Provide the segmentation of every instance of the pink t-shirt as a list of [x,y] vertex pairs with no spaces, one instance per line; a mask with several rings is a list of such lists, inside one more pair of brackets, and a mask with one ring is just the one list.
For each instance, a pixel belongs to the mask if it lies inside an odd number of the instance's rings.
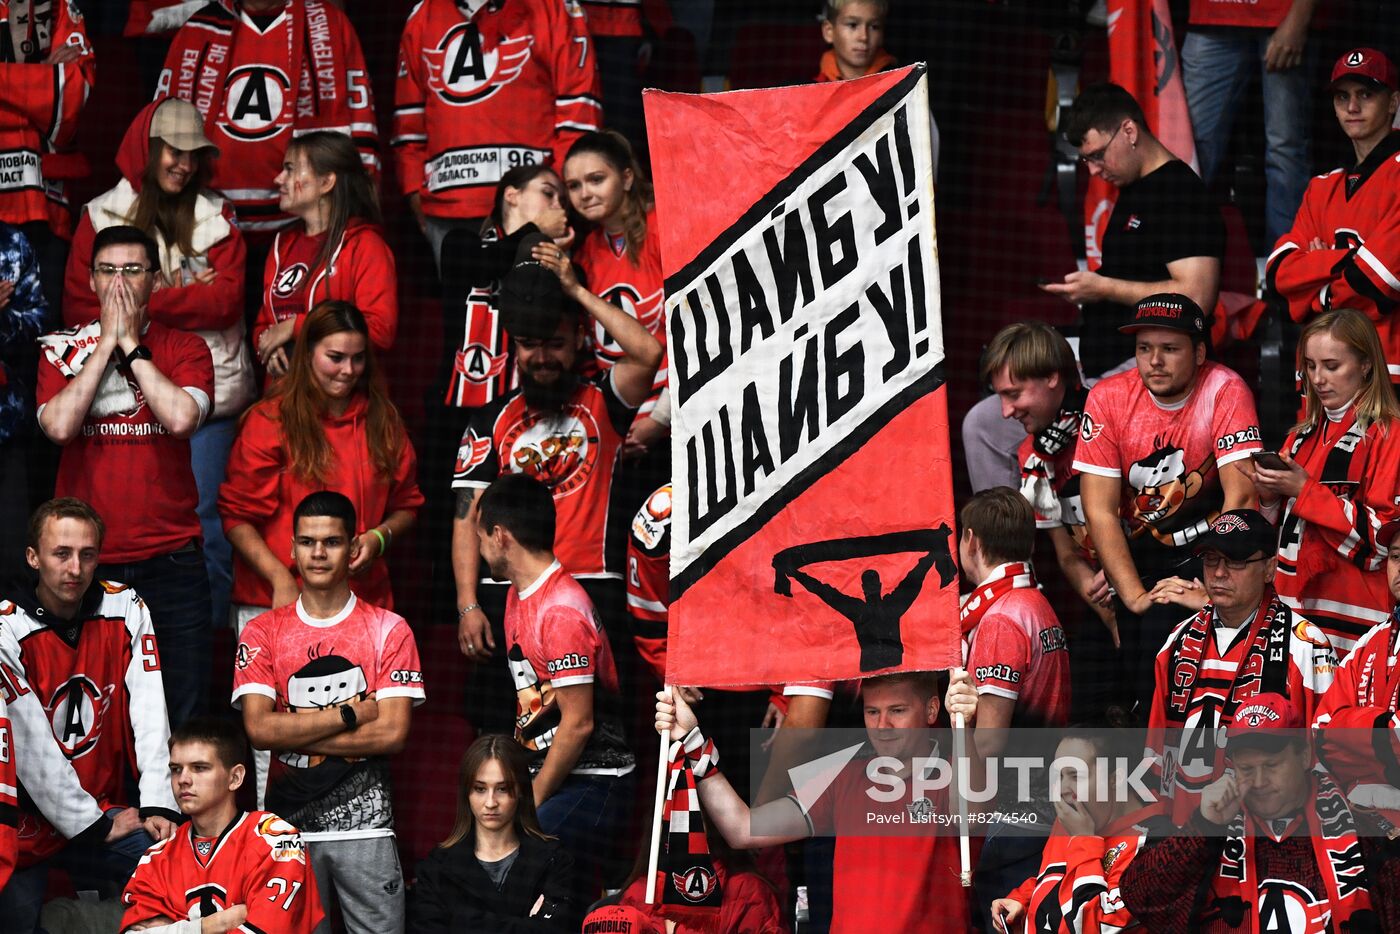
[[[1013,700],[1016,705],[1011,723],[1013,727],[1061,726],[1068,723],[1070,708],[1069,662],[1064,631],[1051,606],[1037,588],[1016,588],[1004,594],[987,610],[969,637],[970,649],[967,666],[979,695],[988,694]],[[1003,577],[1008,565],[1002,565],[994,569],[984,584]]]
[[[320,619],[307,615],[300,600],[256,617],[244,629],[236,652],[232,704],[241,709],[243,696],[257,693],[274,699],[278,712],[312,711],[375,695],[377,701],[408,696],[415,706],[426,700],[422,668],[412,631],[403,617],[352,596],[343,609],[332,618]],[[269,807],[298,827],[308,839],[332,839],[338,836],[367,836],[366,831],[392,832],[392,812],[387,783],[387,766],[384,759],[354,760],[279,750],[267,790]]]
[[584,589],[556,561],[522,592],[512,586],[506,599],[505,624],[508,663],[517,692],[516,739],[533,754],[532,768],[539,769],[553,741],[562,716],[553,692],[560,688],[582,685],[593,685],[594,729],[572,772],[576,774],[621,775],[631,771],[635,762],[623,739],[620,719],[618,678],[610,646],[592,603]]
[[[1078,472],[1123,479],[1121,512],[1139,571],[1148,577],[1155,569],[1172,566],[1189,552],[1190,547],[1218,513],[1224,500],[1218,469],[1263,448],[1253,396],[1244,381],[1233,370],[1208,360],[1198,373],[1193,393],[1180,402],[1164,406],[1149,392],[1136,368],[1103,380],[1092,388],[1087,398],[1073,466]],[[1143,559],[1153,562],[1154,568],[1143,568]]]

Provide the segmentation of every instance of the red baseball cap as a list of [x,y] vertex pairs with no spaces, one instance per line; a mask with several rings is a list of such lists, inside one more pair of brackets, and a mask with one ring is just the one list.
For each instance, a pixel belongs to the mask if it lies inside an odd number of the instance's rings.
[[1374,49],[1362,47],[1347,52],[1338,59],[1332,71],[1330,83],[1334,84],[1345,78],[1366,80],[1393,90],[1399,84],[1396,67],[1386,55]]
[[1227,756],[1243,747],[1264,748],[1274,751],[1281,749],[1291,740],[1302,737],[1305,725],[1303,712],[1287,698],[1277,693],[1262,693],[1242,702],[1237,709],[1227,730]]
[[609,905],[598,908],[589,913],[583,921],[582,930],[583,934],[591,934],[605,932],[612,934],[659,934],[659,931],[643,913],[633,907],[622,905]]
[[1386,522],[1381,526],[1376,535],[1376,542],[1382,547],[1388,548],[1390,544],[1400,530],[1400,517]]

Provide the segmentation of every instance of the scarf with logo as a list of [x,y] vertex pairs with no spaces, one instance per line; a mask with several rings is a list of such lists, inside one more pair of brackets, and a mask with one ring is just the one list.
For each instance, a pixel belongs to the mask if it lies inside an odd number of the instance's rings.
[[709,849],[705,823],[697,789],[696,767],[704,775],[714,767],[714,744],[701,738],[698,731],[693,731],[684,741],[671,743],[666,798],[662,814],[661,835],[662,847],[658,882],[662,894],[660,914],[668,919],[705,934],[718,934],[723,891]]
[[1061,506],[1056,490],[1055,459],[1076,443],[1079,434],[1086,394],[1082,388],[1077,386],[1067,392],[1054,421],[1032,438],[1032,453],[1021,466],[1021,491],[1030,503],[1037,516],[1053,522],[1061,522]]
[[972,632],[991,607],[1006,594],[1017,589],[1035,589],[1037,585],[1032,567],[1029,562],[1011,562],[1003,565],[993,571],[993,577],[985,581],[962,599],[960,610],[960,625],[961,633],[965,638]]
[[[1212,907],[1218,909],[1225,920],[1237,928],[1247,914],[1251,934],[1279,931],[1300,934],[1330,930],[1338,932],[1378,930],[1368,890],[1369,880],[1353,815],[1343,792],[1326,773],[1313,773],[1311,793],[1302,814],[1295,816],[1282,832],[1274,836],[1245,810],[1232,819],[1219,867],[1212,882]],[[1291,915],[1268,894],[1270,882],[1280,882],[1299,887],[1298,879],[1260,879],[1256,863],[1256,837],[1268,833],[1278,842],[1305,828],[1326,892],[1310,893],[1318,904],[1309,907],[1298,925],[1290,925]]]
[[[69,380],[76,378],[100,342],[101,336],[100,321],[96,320],[83,326],[46,334],[39,338],[40,346],[47,360]],[[133,413],[140,404],[133,381],[120,371],[113,356],[109,360],[88,414],[91,419],[101,419],[112,415]]]

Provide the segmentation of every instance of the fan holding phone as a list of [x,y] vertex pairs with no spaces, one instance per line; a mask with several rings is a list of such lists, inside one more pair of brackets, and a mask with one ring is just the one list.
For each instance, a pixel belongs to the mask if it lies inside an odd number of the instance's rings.
[[1276,590],[1283,601],[1303,613],[1325,631],[1341,658],[1370,627],[1386,619],[1391,604],[1383,568],[1387,552],[1374,538],[1382,523],[1400,514],[1396,501],[1400,486],[1400,413],[1375,325],[1359,311],[1344,309],[1326,312],[1311,321],[1300,336],[1298,362],[1304,393],[1304,415],[1277,452],[1257,452],[1243,469],[1255,483],[1262,511],[1272,519],[1282,513]]

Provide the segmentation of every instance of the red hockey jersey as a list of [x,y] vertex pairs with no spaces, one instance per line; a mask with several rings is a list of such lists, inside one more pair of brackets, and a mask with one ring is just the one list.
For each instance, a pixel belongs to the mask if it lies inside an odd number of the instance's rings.
[[127,804],[126,781],[133,766],[138,775],[141,812],[180,820],[168,778],[168,723],[158,650],[148,610],[134,591],[120,584],[99,581],[88,592],[74,621],[58,620],[41,609],[32,591],[0,604],[0,673],[19,750],[15,769],[32,808],[20,815],[20,865],[26,866],[50,856],[101,819],[104,809]]
[[669,595],[669,551],[672,508],[672,485],[668,483],[651,494],[632,520],[628,542],[626,587],[628,611],[632,626],[633,640],[639,654],[661,682],[665,681]]
[[121,930],[161,917],[176,921],[199,919],[236,905],[244,905],[249,913],[238,931],[290,934],[311,934],[324,915],[303,840],[295,827],[268,811],[241,812],[234,822],[215,838],[197,837],[191,823],[179,828],[174,836],[151,847],[142,857],[122,894],[123,914]]
[[558,514],[555,552],[564,568],[575,578],[619,578],[626,545],[609,525],[618,452],[635,412],[616,394],[610,374],[603,374],[592,381],[582,381],[558,414],[529,408],[519,389],[476,412],[463,436],[454,471],[453,488],[484,489],[499,476],[509,472],[526,473],[550,487]]
[[[0,109],[0,221],[17,225],[32,221],[46,221],[58,236],[71,236],[72,223],[61,182],[45,177],[45,157],[69,145],[95,76],[95,55],[86,35],[82,16],[74,0],[0,0],[0,99],[5,103]],[[82,52],[74,61],[60,65],[43,64],[54,49],[71,45]]]
[[[666,340],[664,309],[664,276],[662,271],[656,213],[652,209],[647,216],[647,234],[637,265],[627,256],[625,240],[610,235],[599,227],[588,233],[574,253],[573,260],[581,270],[590,291],[626,312],[645,326],[662,344],[664,352]],[[591,340],[598,368],[609,369],[625,356],[621,348],[596,319],[592,324]],[[667,361],[664,357],[653,379],[653,390],[637,411],[639,416],[649,415],[667,381]]]
[[[0,890],[6,885],[15,867],[18,850],[17,826],[18,816],[17,784],[13,748],[13,733],[6,706],[5,692],[0,690]],[[0,688],[8,683],[0,676]]]
[[1119,931],[1142,929],[1123,902],[1119,889],[1119,879],[1146,840],[1147,832],[1140,824],[1156,812],[1151,806],[1119,818],[1100,835],[1071,836],[1057,823],[1047,838],[1038,875],[1028,879],[1007,897],[1027,907],[1021,930],[1026,934],[1115,934]]
[[157,87],[156,98],[172,96],[193,102],[206,119],[206,134],[221,150],[212,184],[234,203],[243,231],[268,231],[288,225],[292,219],[280,211],[273,180],[280,171],[285,151],[294,137],[315,130],[341,131],[355,141],[367,170],[378,173],[378,133],[371,89],[360,43],[346,14],[324,0],[289,0],[284,10],[264,27],[242,10],[236,0],[211,0],[174,35]]
[[1400,627],[1393,615],[1364,635],[1342,662],[1328,691],[1323,697],[1313,722],[1317,754],[1355,803],[1363,804],[1363,796],[1377,795],[1374,799],[1364,801],[1372,816],[1392,838],[1400,833],[1400,807],[1395,807],[1396,786],[1400,786],[1400,696]]
[[[1304,722],[1311,722],[1324,694],[1331,685],[1337,659],[1325,635],[1313,624],[1296,614],[1268,588],[1254,616],[1236,631],[1221,628],[1210,605],[1177,626],[1158,653],[1155,666],[1155,689],[1148,721],[1147,747],[1161,755],[1162,796],[1170,799],[1165,810],[1179,826],[1198,805],[1201,791],[1222,774],[1224,767],[1224,734],[1241,702],[1260,693],[1276,693],[1285,696],[1303,712]],[[1286,652],[1274,650],[1287,642]]]
[[[1400,323],[1394,313],[1400,306],[1400,134],[1391,133],[1359,164],[1349,169],[1338,169],[1310,181],[1291,230],[1281,237],[1267,260],[1266,283],[1268,290],[1286,301],[1292,319],[1303,322],[1310,314],[1334,308],[1356,308],[1376,322],[1393,382],[1400,382]],[[1314,239],[1321,240],[1328,248],[1309,249]]]
[[1340,658],[1345,656],[1368,629],[1387,619],[1391,601],[1383,568],[1387,551],[1375,541],[1382,524],[1400,514],[1395,494],[1400,488],[1400,429],[1372,424],[1363,433],[1356,423],[1354,406],[1337,423],[1325,418],[1312,432],[1288,437],[1284,446],[1309,477],[1300,495],[1289,501],[1280,528],[1279,560],[1275,584],[1279,597],[1322,629]]
[[551,0],[474,4],[476,11],[467,17],[453,0],[422,0],[410,13],[401,39],[392,138],[400,187],[403,194],[421,193],[423,212],[436,217],[475,218],[490,215],[496,185],[507,170],[517,165],[550,162],[558,170],[570,145],[582,134],[603,125],[594,53],[578,0]]

